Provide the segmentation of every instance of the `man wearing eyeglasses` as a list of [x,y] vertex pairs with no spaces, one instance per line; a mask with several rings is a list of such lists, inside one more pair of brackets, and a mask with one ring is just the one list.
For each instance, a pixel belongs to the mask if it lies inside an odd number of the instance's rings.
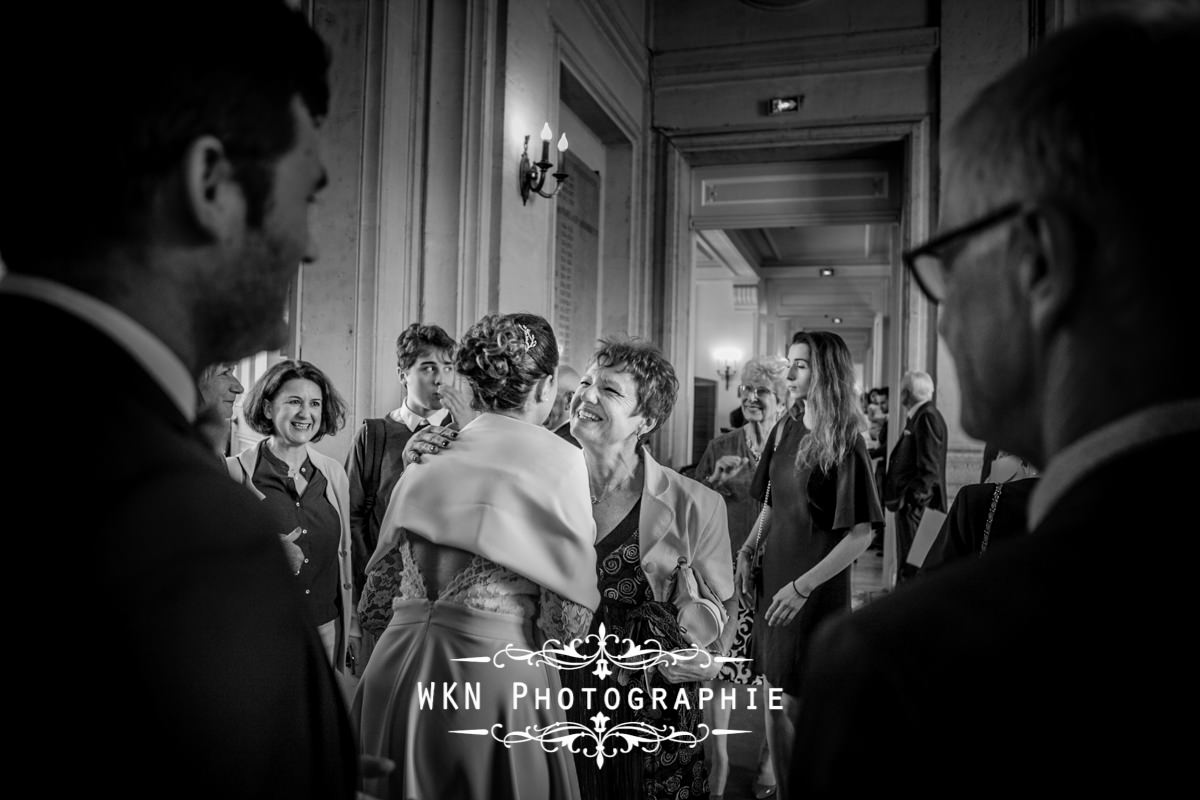
[[1178,736],[1171,717],[1195,718],[1197,659],[1185,633],[1194,626],[1192,582],[1171,576],[1197,562],[1195,498],[1200,476],[1189,456],[1200,448],[1200,371],[1195,368],[1195,298],[1200,294],[1195,239],[1200,210],[1200,117],[1194,113],[1200,62],[1200,16],[1095,17],[1061,33],[983,92],[954,125],[943,145],[942,233],[904,258],[926,294],[941,305],[938,325],[955,360],[962,392],[962,426],[967,433],[1027,459],[1044,473],[1026,512],[1031,535],[914,583],[822,630],[809,653],[794,755],[794,779],[805,798],[892,791],[907,781],[931,795],[1164,796],[1193,777],[1194,739]]

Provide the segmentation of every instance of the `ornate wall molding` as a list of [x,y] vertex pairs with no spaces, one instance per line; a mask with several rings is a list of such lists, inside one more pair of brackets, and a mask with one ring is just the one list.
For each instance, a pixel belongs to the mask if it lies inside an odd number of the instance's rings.
[[911,29],[794,38],[776,42],[729,45],[666,52],[653,56],[652,71],[656,89],[679,87],[709,86],[755,78],[793,77],[797,75],[927,67],[938,49],[938,28],[915,28]]

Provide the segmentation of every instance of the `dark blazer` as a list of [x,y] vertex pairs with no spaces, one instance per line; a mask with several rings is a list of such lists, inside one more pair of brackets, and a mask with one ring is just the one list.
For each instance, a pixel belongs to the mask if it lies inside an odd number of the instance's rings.
[[33,784],[59,791],[124,797],[231,798],[354,798],[357,768],[354,743],[337,683],[260,503],[227,475],[162,389],[125,350],[90,325],[40,301],[0,294],[0,360],[8,377],[0,405],[7,427],[8,452],[22,463],[3,482],[6,539],[12,556],[31,549],[40,557],[30,567],[11,569],[8,581],[13,597],[32,605],[12,608],[18,628],[9,635],[26,678],[5,702],[10,728],[18,732],[12,760]]
[[983,557],[936,572],[820,630],[802,691],[793,765],[798,797],[870,796],[909,781],[925,796],[978,795],[1162,796],[1192,776],[1195,737],[1179,736],[1177,725],[1196,714],[1198,661],[1188,633],[1194,627],[1195,588],[1185,575],[1198,556],[1193,513],[1188,509],[1200,475],[1185,459],[1200,446],[1200,434],[1192,433],[1139,448],[1101,466],[1065,493],[1034,532]]
[[887,508],[894,511],[901,506],[919,506],[945,511],[947,507],[947,494],[945,477],[947,448],[947,428],[942,416],[931,401],[923,404],[906,422],[900,438],[888,459],[884,490],[884,500]]

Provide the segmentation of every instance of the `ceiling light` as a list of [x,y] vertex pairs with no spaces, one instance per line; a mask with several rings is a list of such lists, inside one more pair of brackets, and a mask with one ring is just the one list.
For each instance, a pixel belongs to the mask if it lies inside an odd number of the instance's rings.
[[842,322],[843,321],[841,317],[836,317],[836,316],[832,318],[832,323],[835,324],[841,324]]
[[822,268],[818,271],[821,277],[831,277],[835,274],[833,268]]

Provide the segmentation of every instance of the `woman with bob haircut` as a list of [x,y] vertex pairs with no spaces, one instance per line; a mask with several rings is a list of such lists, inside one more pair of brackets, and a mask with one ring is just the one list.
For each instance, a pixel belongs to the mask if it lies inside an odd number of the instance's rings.
[[[469,729],[502,734],[546,728],[562,720],[559,712],[533,702],[537,695],[559,696],[558,671],[538,661],[503,660],[503,669],[469,662],[513,647],[535,651],[548,640],[568,641],[585,633],[599,599],[595,584],[594,529],[590,513],[586,466],[578,449],[542,426],[557,398],[558,343],[549,324],[538,315],[520,313],[487,315],[465,332],[455,356],[455,372],[470,385],[478,416],[462,427],[454,449],[418,469],[405,469],[393,490],[367,571],[359,610],[365,628],[379,637],[354,697],[351,710],[364,754],[391,758],[397,766],[390,776],[366,783],[367,794],[392,800],[541,798],[574,800],[580,796],[573,760],[566,747],[547,749],[531,741],[506,748],[490,736],[465,735]],[[420,706],[420,686],[479,686],[476,702],[456,708]],[[512,695],[518,682],[527,686],[529,702],[518,703]]]
[[[758,593],[754,629],[756,664],[769,687],[783,688],[783,708],[771,710],[767,732],[770,752],[785,756],[774,760],[779,797],[788,797],[787,773],[797,715],[801,668],[809,641],[820,623],[851,608],[850,566],[866,550],[884,518],[863,433],[868,425],[860,407],[850,351],[839,335],[821,331],[795,333],[788,351],[788,385],[796,403],[778,424],[758,466],[752,487],[752,495],[765,503],[753,534],[738,552],[737,575],[739,590],[745,597]],[[756,577],[753,567],[759,557],[763,566]]]
[[326,375],[309,361],[285,360],[272,365],[255,384],[242,404],[246,421],[253,430],[268,437],[226,460],[230,475],[261,499],[278,520],[278,531],[297,581],[334,670],[344,672],[348,656],[356,658],[360,635],[352,601],[352,577],[348,479],[340,462],[313,449],[310,444],[338,431],[345,423],[345,403]]

